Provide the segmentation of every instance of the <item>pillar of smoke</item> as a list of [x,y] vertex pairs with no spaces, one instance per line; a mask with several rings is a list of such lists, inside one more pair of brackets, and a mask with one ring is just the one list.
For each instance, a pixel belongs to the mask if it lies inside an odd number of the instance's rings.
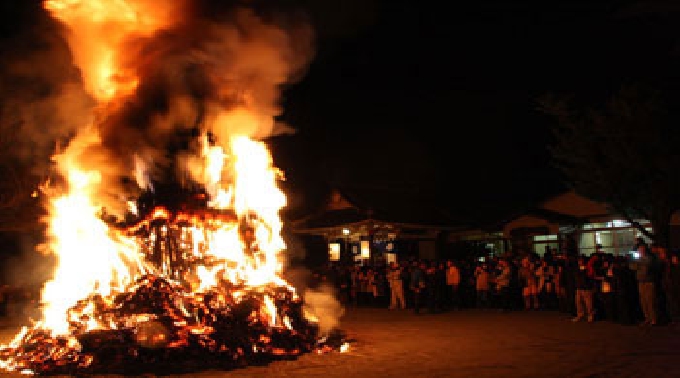
[[[279,97],[283,86],[300,77],[312,55],[313,34],[308,24],[286,17],[275,17],[230,1],[221,6],[207,1],[172,1],[130,0],[104,1],[113,13],[91,14],[102,9],[85,0],[65,2],[46,1],[54,16],[66,25],[66,38],[73,53],[75,64],[80,68],[86,88],[99,103],[94,122],[86,133],[96,132],[100,138],[87,137],[93,144],[66,153],[81,154],[82,169],[100,170],[102,178],[97,197],[108,211],[118,215],[126,209],[125,200],[136,195],[136,189],[125,185],[139,177],[140,162],[150,180],[157,179],[171,167],[177,169],[180,176],[199,177],[190,166],[192,154],[181,151],[185,135],[210,131],[215,142],[227,149],[230,136],[237,135],[264,138],[276,132],[274,117],[280,114]],[[109,86],[102,87],[101,64],[110,64],[115,70],[103,82]],[[72,12],[65,12],[57,3],[65,4]]]
[[307,288],[304,293],[305,302],[304,306],[306,311],[314,315],[319,321],[319,331],[321,335],[326,335],[331,331],[337,328],[345,311],[344,308],[335,295],[335,290],[330,284],[322,284],[314,288]]
[[72,65],[68,47],[58,36],[58,26],[42,13],[33,11],[33,7],[29,1],[12,4],[9,9],[16,9],[16,14],[3,15],[9,19],[3,21],[12,22],[21,26],[8,30],[2,41],[3,51],[0,66],[0,144],[3,162],[20,168],[24,174],[29,174],[44,179],[49,169],[50,156],[58,141],[71,137],[78,127],[91,121],[91,110],[94,104],[80,83],[77,72]]
[[284,273],[284,278],[304,297],[304,310],[318,320],[319,332],[323,337],[339,325],[341,319],[345,312],[345,308],[338,299],[336,290],[333,286],[332,282],[324,280],[319,280],[321,277],[302,265],[293,265],[287,267]]

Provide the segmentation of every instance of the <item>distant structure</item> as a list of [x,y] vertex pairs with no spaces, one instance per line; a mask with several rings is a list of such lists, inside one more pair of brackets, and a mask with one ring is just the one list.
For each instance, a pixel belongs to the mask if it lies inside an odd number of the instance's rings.
[[[478,256],[511,254],[518,255],[534,253],[542,256],[546,253],[591,254],[599,243],[605,252],[620,255],[630,252],[639,237],[651,242],[635,227],[605,204],[584,197],[573,191],[561,192],[522,210],[517,211],[500,219],[488,219],[474,223],[455,217],[439,209],[435,204],[412,199],[397,198],[378,192],[372,193],[334,189],[323,208],[293,223],[293,231],[298,234],[317,238],[313,248],[308,251],[309,257],[362,264],[414,258],[439,259],[463,257],[464,253]],[[680,247],[680,213],[676,213],[671,221],[671,249]],[[647,229],[653,231],[650,222],[644,219],[635,219]]]
[[295,233],[316,239],[316,250],[307,252],[318,255],[307,258],[324,260],[326,253],[329,261],[354,262],[358,264],[367,263],[382,263],[407,259],[415,257],[431,259],[436,259],[442,243],[445,243],[448,233],[463,228],[456,225],[457,221],[434,205],[416,197],[377,190],[352,190],[335,188],[330,194],[325,206],[313,213],[294,222],[292,228]]
[[[633,249],[637,237],[646,238],[639,230],[610,209],[607,204],[591,200],[570,190],[553,196],[532,207],[501,220],[492,220],[486,225],[451,234],[450,241],[464,240],[485,245],[498,253],[509,251],[515,254],[535,253],[542,256],[547,250],[571,254],[591,254],[597,244],[602,245],[604,251],[618,255],[626,254]],[[638,219],[637,221],[651,231],[651,225],[648,220]]]

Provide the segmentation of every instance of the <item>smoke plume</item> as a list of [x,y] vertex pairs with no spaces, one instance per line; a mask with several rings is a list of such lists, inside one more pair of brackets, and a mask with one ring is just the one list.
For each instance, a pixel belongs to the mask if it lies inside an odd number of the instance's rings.
[[319,330],[321,334],[327,334],[331,331],[337,328],[343,315],[345,310],[334,294],[334,288],[326,283],[319,286],[320,287],[307,289],[304,293],[305,303],[305,309],[316,316],[319,321]]
[[84,124],[74,142],[65,153],[84,170],[98,170],[102,176],[98,196],[110,212],[119,213],[124,209],[125,199],[136,195],[140,185],[140,170],[148,182],[168,180],[169,171],[179,183],[192,177],[189,157],[195,145],[190,140],[201,134],[208,134],[212,141],[227,149],[229,136],[238,135],[259,139],[281,132],[274,119],[281,113],[279,102],[282,89],[301,77],[313,53],[313,33],[303,17],[258,3],[226,2],[219,6],[207,1],[182,1],[162,2],[145,0],[105,1],[114,10],[99,14],[100,9],[83,1],[74,3],[52,0],[45,3],[51,14],[65,25],[64,34],[83,79],[84,87],[97,102],[92,124]]

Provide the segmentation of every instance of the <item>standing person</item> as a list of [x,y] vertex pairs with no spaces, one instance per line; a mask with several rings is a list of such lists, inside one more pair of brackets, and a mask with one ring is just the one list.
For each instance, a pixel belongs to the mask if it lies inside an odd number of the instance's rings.
[[387,293],[388,289],[388,284],[386,274],[386,269],[383,265],[374,270],[374,280],[376,284],[376,304],[381,307],[387,306],[389,302],[389,298]]
[[461,307],[460,287],[461,277],[461,271],[458,265],[452,260],[447,260],[446,278],[446,282],[448,289],[449,307],[452,309],[460,309]]
[[351,299],[352,304],[354,307],[358,307],[360,300],[360,268],[355,265],[350,267],[350,275],[351,285],[350,289]]
[[596,244],[596,250],[590,257],[587,262],[589,271],[590,271],[594,280],[593,293],[593,300],[595,312],[599,318],[605,318],[606,316],[604,306],[604,299],[602,295],[602,283],[604,280],[605,275],[604,264],[604,253],[600,244]]
[[629,267],[629,262],[625,256],[618,256],[614,258],[613,271],[613,282],[615,298],[616,312],[616,321],[621,324],[631,325],[635,323],[638,316],[638,303],[635,273]]
[[557,307],[556,302],[556,293],[555,289],[556,273],[555,268],[547,259],[542,259],[540,265],[536,271],[536,275],[538,278],[538,290],[540,301],[539,301],[545,309],[554,309]]
[[670,288],[667,293],[668,299],[670,317],[672,322],[677,322],[680,318],[680,256],[678,256],[677,252],[673,252],[670,257],[669,274]]
[[533,263],[528,256],[521,260],[521,266],[519,270],[519,277],[522,288],[522,294],[525,310],[538,309],[540,306],[538,302],[538,278],[537,278]]
[[404,295],[404,287],[402,277],[402,269],[397,263],[393,261],[389,265],[387,273],[387,277],[391,294],[390,297],[390,303],[389,308],[390,310],[399,309],[405,309],[406,305]]
[[367,295],[366,293],[368,303],[371,307],[375,307],[378,302],[378,281],[377,272],[371,267],[369,267],[366,272],[367,290]]
[[557,303],[557,308],[560,312],[567,313],[569,312],[568,307],[568,302],[566,294],[565,282],[563,280],[565,275],[564,270],[565,260],[561,258],[557,258],[554,266],[555,272],[555,277],[554,281],[555,291]]
[[656,286],[657,278],[657,260],[656,256],[652,254],[646,246],[640,245],[637,251],[638,254],[631,260],[630,265],[631,269],[635,271],[637,280],[640,305],[644,318],[643,325],[654,325],[658,324],[658,312],[656,300],[657,296]]
[[649,248],[648,244],[647,243],[644,239],[643,237],[639,236],[635,239],[636,241],[633,250],[637,252],[640,246],[644,246],[645,248]]
[[410,288],[413,294],[413,299],[414,311],[415,315],[420,313],[420,309],[423,303],[426,286],[425,271],[427,266],[423,261],[417,265],[414,266],[411,272],[410,283]]
[[510,286],[512,277],[512,270],[509,262],[505,259],[500,259],[498,263],[499,270],[495,280],[500,302],[500,309],[504,311],[510,311],[512,307],[512,291]]
[[438,294],[436,300],[437,301],[436,305],[439,310],[445,310],[449,307],[449,303],[447,299],[447,287],[446,274],[447,268],[445,262],[441,262],[436,264],[436,289]]
[[476,297],[476,303],[478,308],[489,308],[489,300],[490,282],[491,278],[487,263],[482,263],[476,267],[474,274],[475,279]]
[[413,291],[411,289],[411,283],[410,285],[411,280],[412,272],[416,265],[411,262],[406,261],[401,264],[401,272],[402,284],[404,289],[404,293],[406,305],[407,309],[413,307],[414,301]]
[[566,254],[564,259],[560,277],[560,284],[563,288],[565,302],[564,311],[576,317],[576,273],[579,268],[577,260],[577,255]]
[[669,293],[672,289],[672,285],[670,271],[671,264],[670,260],[670,256],[666,248],[657,243],[652,243],[652,253],[656,256],[658,263],[657,269],[658,269],[656,288],[657,296],[658,320],[664,323],[669,323],[671,318],[670,312]]
[[603,276],[600,282],[600,295],[603,305],[604,315],[602,318],[612,321],[618,321],[618,314],[616,302],[618,288],[616,284],[616,279],[615,275],[616,273],[614,259],[614,255],[606,255],[603,265]]
[[358,291],[358,301],[359,305],[365,306],[370,303],[370,299],[372,292],[369,285],[368,268],[366,267],[359,267],[358,273],[357,277],[359,286]]
[[439,292],[440,286],[438,280],[437,269],[437,265],[434,263],[432,263],[427,267],[425,276],[426,280],[427,300],[428,313],[435,313],[439,311],[440,291]]
[[576,291],[575,295],[576,309],[576,316],[571,320],[577,322],[586,318],[588,322],[593,322],[595,318],[594,303],[594,286],[593,271],[589,268],[587,258],[581,254],[577,259],[577,268],[575,272],[575,285]]
[[338,281],[337,286],[339,290],[340,300],[343,305],[348,306],[352,304],[352,293],[351,295],[352,279],[351,268],[347,266],[338,266],[339,272],[337,276]]

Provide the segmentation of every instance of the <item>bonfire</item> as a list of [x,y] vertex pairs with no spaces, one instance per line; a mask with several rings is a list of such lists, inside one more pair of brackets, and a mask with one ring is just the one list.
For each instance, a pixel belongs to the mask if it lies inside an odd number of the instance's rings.
[[286,29],[245,8],[230,9],[218,23],[188,1],[104,0],[47,0],[44,8],[64,26],[75,64],[80,69],[84,86],[97,105],[91,108],[92,123],[84,126],[53,156],[55,176],[41,188],[49,212],[45,220],[48,242],[40,248],[56,258],[55,270],[41,291],[41,317],[23,328],[9,344],[0,348],[0,365],[4,370],[33,374],[180,372],[213,367],[230,368],[295,356],[312,351],[324,352],[347,347],[340,331],[321,326],[322,320],[283,277],[285,245],[280,214],[287,200],[279,185],[283,178],[262,138],[271,134],[278,109],[275,103],[277,90],[306,63],[306,59],[293,59],[305,27]]

